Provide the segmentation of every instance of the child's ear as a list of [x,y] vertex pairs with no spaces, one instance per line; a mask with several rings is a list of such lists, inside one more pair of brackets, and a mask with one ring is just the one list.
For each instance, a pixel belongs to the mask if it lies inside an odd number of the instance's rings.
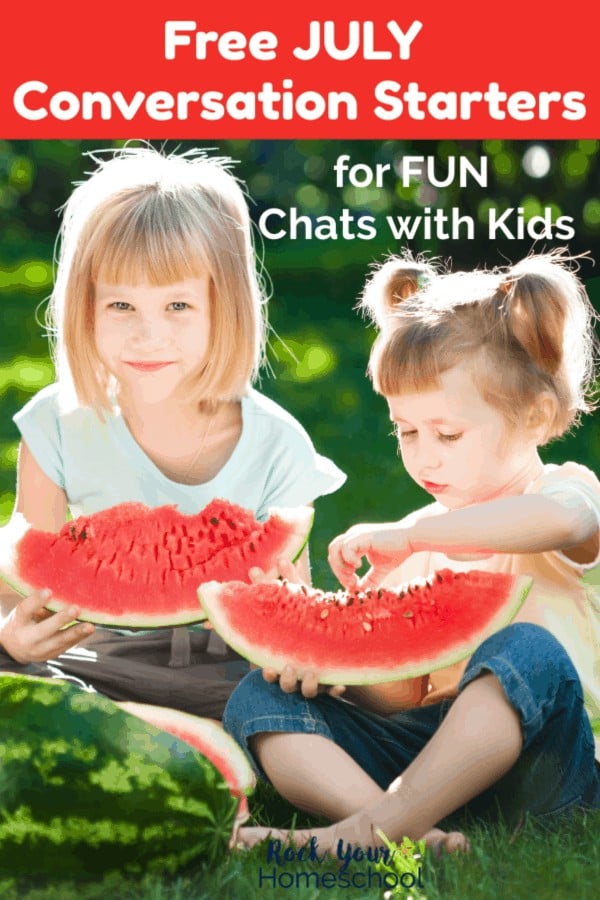
[[529,408],[527,415],[525,424],[528,429],[535,434],[536,441],[539,445],[544,444],[552,433],[557,410],[556,398],[550,392],[545,392],[538,395],[535,401]]

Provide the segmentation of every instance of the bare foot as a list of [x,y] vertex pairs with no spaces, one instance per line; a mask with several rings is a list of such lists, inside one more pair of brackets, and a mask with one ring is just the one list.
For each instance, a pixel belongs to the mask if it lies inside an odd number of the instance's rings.
[[[251,848],[267,838],[281,841],[283,846],[289,841],[299,848],[314,840],[319,852],[335,855],[339,840],[366,848],[383,845],[373,834],[368,816],[362,812],[325,828],[302,829],[294,831],[264,827],[241,827],[237,833],[235,846]],[[437,827],[426,832],[422,839],[437,857],[442,853],[469,852],[470,846],[468,839],[460,832],[456,831],[447,833]]]
[[267,838],[274,840],[280,840],[284,846],[289,841],[297,847],[301,847],[309,843],[313,837],[321,853],[332,852],[334,837],[331,828],[300,829],[295,831],[266,827],[240,827],[237,832],[235,847],[251,848]]
[[449,853],[458,852],[470,852],[470,844],[467,838],[459,831],[447,832],[437,828],[433,828],[423,836],[426,846],[430,848],[438,856],[444,851]]

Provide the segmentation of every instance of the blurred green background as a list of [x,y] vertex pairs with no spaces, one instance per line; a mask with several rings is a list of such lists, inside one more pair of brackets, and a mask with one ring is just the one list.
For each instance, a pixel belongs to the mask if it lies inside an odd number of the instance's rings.
[[[405,246],[440,257],[458,267],[511,263],[530,253],[566,245],[573,254],[589,251],[591,258],[581,260],[581,274],[596,308],[600,309],[600,254],[600,141],[523,142],[494,140],[481,142],[371,141],[282,141],[160,142],[167,151],[200,145],[237,160],[236,173],[247,185],[255,223],[266,209],[295,207],[302,216],[328,216],[337,224],[343,208],[355,218],[369,214],[377,219],[377,236],[369,240],[339,234],[322,240],[304,234],[275,240],[257,233],[257,244],[270,285],[270,344],[260,389],[286,407],[307,428],[319,451],[333,458],[349,475],[341,491],[319,500],[312,542],[313,581],[324,588],[336,585],[326,562],[327,541],[356,521],[395,519],[430,500],[405,474],[399,461],[384,400],[374,394],[364,374],[374,333],[353,310],[370,265]],[[54,378],[43,327],[44,302],[51,289],[53,248],[59,221],[57,210],[67,199],[72,185],[92,166],[83,153],[99,148],[98,142],[56,141],[6,142],[0,142],[0,298],[2,318],[0,369],[0,521],[9,517],[14,499],[15,468],[18,434],[11,417],[31,395]],[[412,241],[398,243],[384,226],[386,215],[417,215],[428,209],[457,207],[477,223],[473,240],[424,239],[420,230]],[[553,217],[572,216],[575,235],[570,241],[497,238],[491,241],[484,225],[490,208],[501,210],[521,207],[526,222],[549,206]],[[443,181],[451,158],[461,155],[476,164],[481,155],[488,157],[489,184],[437,187],[424,172],[404,187],[400,176],[403,156],[432,157],[436,180]],[[542,451],[545,461],[577,460],[600,472],[600,438],[592,415],[579,428]],[[337,186],[333,165],[340,154],[350,155],[351,164],[391,164],[381,186]],[[286,220],[270,219],[270,228],[286,227]]]

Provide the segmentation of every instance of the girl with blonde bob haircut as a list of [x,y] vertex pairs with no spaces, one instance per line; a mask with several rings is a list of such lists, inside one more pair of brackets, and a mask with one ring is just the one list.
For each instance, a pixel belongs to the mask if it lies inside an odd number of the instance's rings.
[[[302,506],[338,488],[346,478],[330,460],[318,454],[303,427],[286,411],[251,387],[262,360],[266,329],[265,298],[260,286],[247,201],[227,159],[213,158],[199,150],[167,156],[147,146],[114,151],[109,158],[92,157],[97,166],[89,178],[77,186],[65,206],[60,236],[57,275],[49,311],[58,382],[43,389],[14,417],[21,434],[15,509],[35,528],[59,531],[68,515],[85,515],[128,501],[154,507],[171,503],[185,513],[196,513],[216,498],[225,498],[265,519],[271,506]],[[200,715],[220,718],[227,698],[249,666],[214,634],[198,625],[136,634],[75,623],[77,606],[49,617],[44,608],[47,598],[38,593],[19,601],[7,588],[1,598],[4,618],[0,623],[0,666],[47,676],[57,673],[85,681],[112,698],[174,707]],[[308,577],[308,552],[303,553],[301,567]]]
[[100,163],[93,177],[77,186],[64,208],[56,282],[49,306],[49,325],[56,338],[55,354],[58,380],[72,384],[80,403],[100,409],[109,407],[110,378],[97,353],[93,338],[94,288],[97,281],[162,285],[192,278],[207,270],[210,277],[210,299],[211,355],[193,383],[181,385],[183,391],[200,402],[211,404],[241,398],[258,372],[264,350],[266,300],[259,283],[248,208],[242,188],[229,171],[229,160],[209,157],[197,150],[180,156],[164,156],[151,149],[126,149]]
[[[500,816],[515,824],[526,814],[543,815],[600,806],[600,654],[600,590],[583,576],[600,562],[600,484],[594,472],[577,463],[543,464],[537,448],[563,433],[592,406],[589,397],[594,365],[593,308],[565,253],[532,256],[504,270],[443,273],[432,264],[408,256],[391,258],[369,277],[360,306],[380,327],[368,365],[375,389],[386,398],[406,473],[434,500],[399,521],[355,525],[330,543],[328,562],[348,590],[396,586],[432,578],[437,571],[479,569],[528,579],[533,583],[514,622],[483,641],[468,660],[398,683],[346,688],[344,699],[317,692],[318,672],[304,676],[301,693],[293,693],[297,673],[287,666],[276,685],[277,672],[250,673],[235,690],[225,710],[224,725],[255,758],[257,770],[302,809],[331,818],[333,826],[293,833],[296,844],[315,839],[320,850],[333,852],[341,844],[379,845],[381,832],[399,843],[405,835],[453,850],[469,848],[464,834],[442,832],[436,824],[463,806],[487,820]],[[264,838],[267,829],[245,828],[237,838],[249,846]],[[361,579],[355,574],[365,557],[372,567]],[[285,841],[288,833],[275,831],[271,836]]]

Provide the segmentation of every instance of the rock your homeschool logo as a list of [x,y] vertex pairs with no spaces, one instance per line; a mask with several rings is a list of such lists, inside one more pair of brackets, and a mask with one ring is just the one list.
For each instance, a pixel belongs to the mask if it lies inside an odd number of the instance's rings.
[[[422,864],[425,849],[422,841],[415,843],[406,837],[400,845],[388,841],[384,834],[378,833],[386,846],[375,848],[365,848],[339,839],[334,853],[320,852],[316,838],[312,837],[309,843],[299,848],[276,839],[268,839],[264,864],[260,865],[257,874],[259,891],[267,893],[284,890],[292,891],[305,888],[332,890],[336,888],[360,891],[375,889],[384,891],[384,897],[418,900],[425,897]],[[332,862],[337,863],[337,867],[332,869]]]

